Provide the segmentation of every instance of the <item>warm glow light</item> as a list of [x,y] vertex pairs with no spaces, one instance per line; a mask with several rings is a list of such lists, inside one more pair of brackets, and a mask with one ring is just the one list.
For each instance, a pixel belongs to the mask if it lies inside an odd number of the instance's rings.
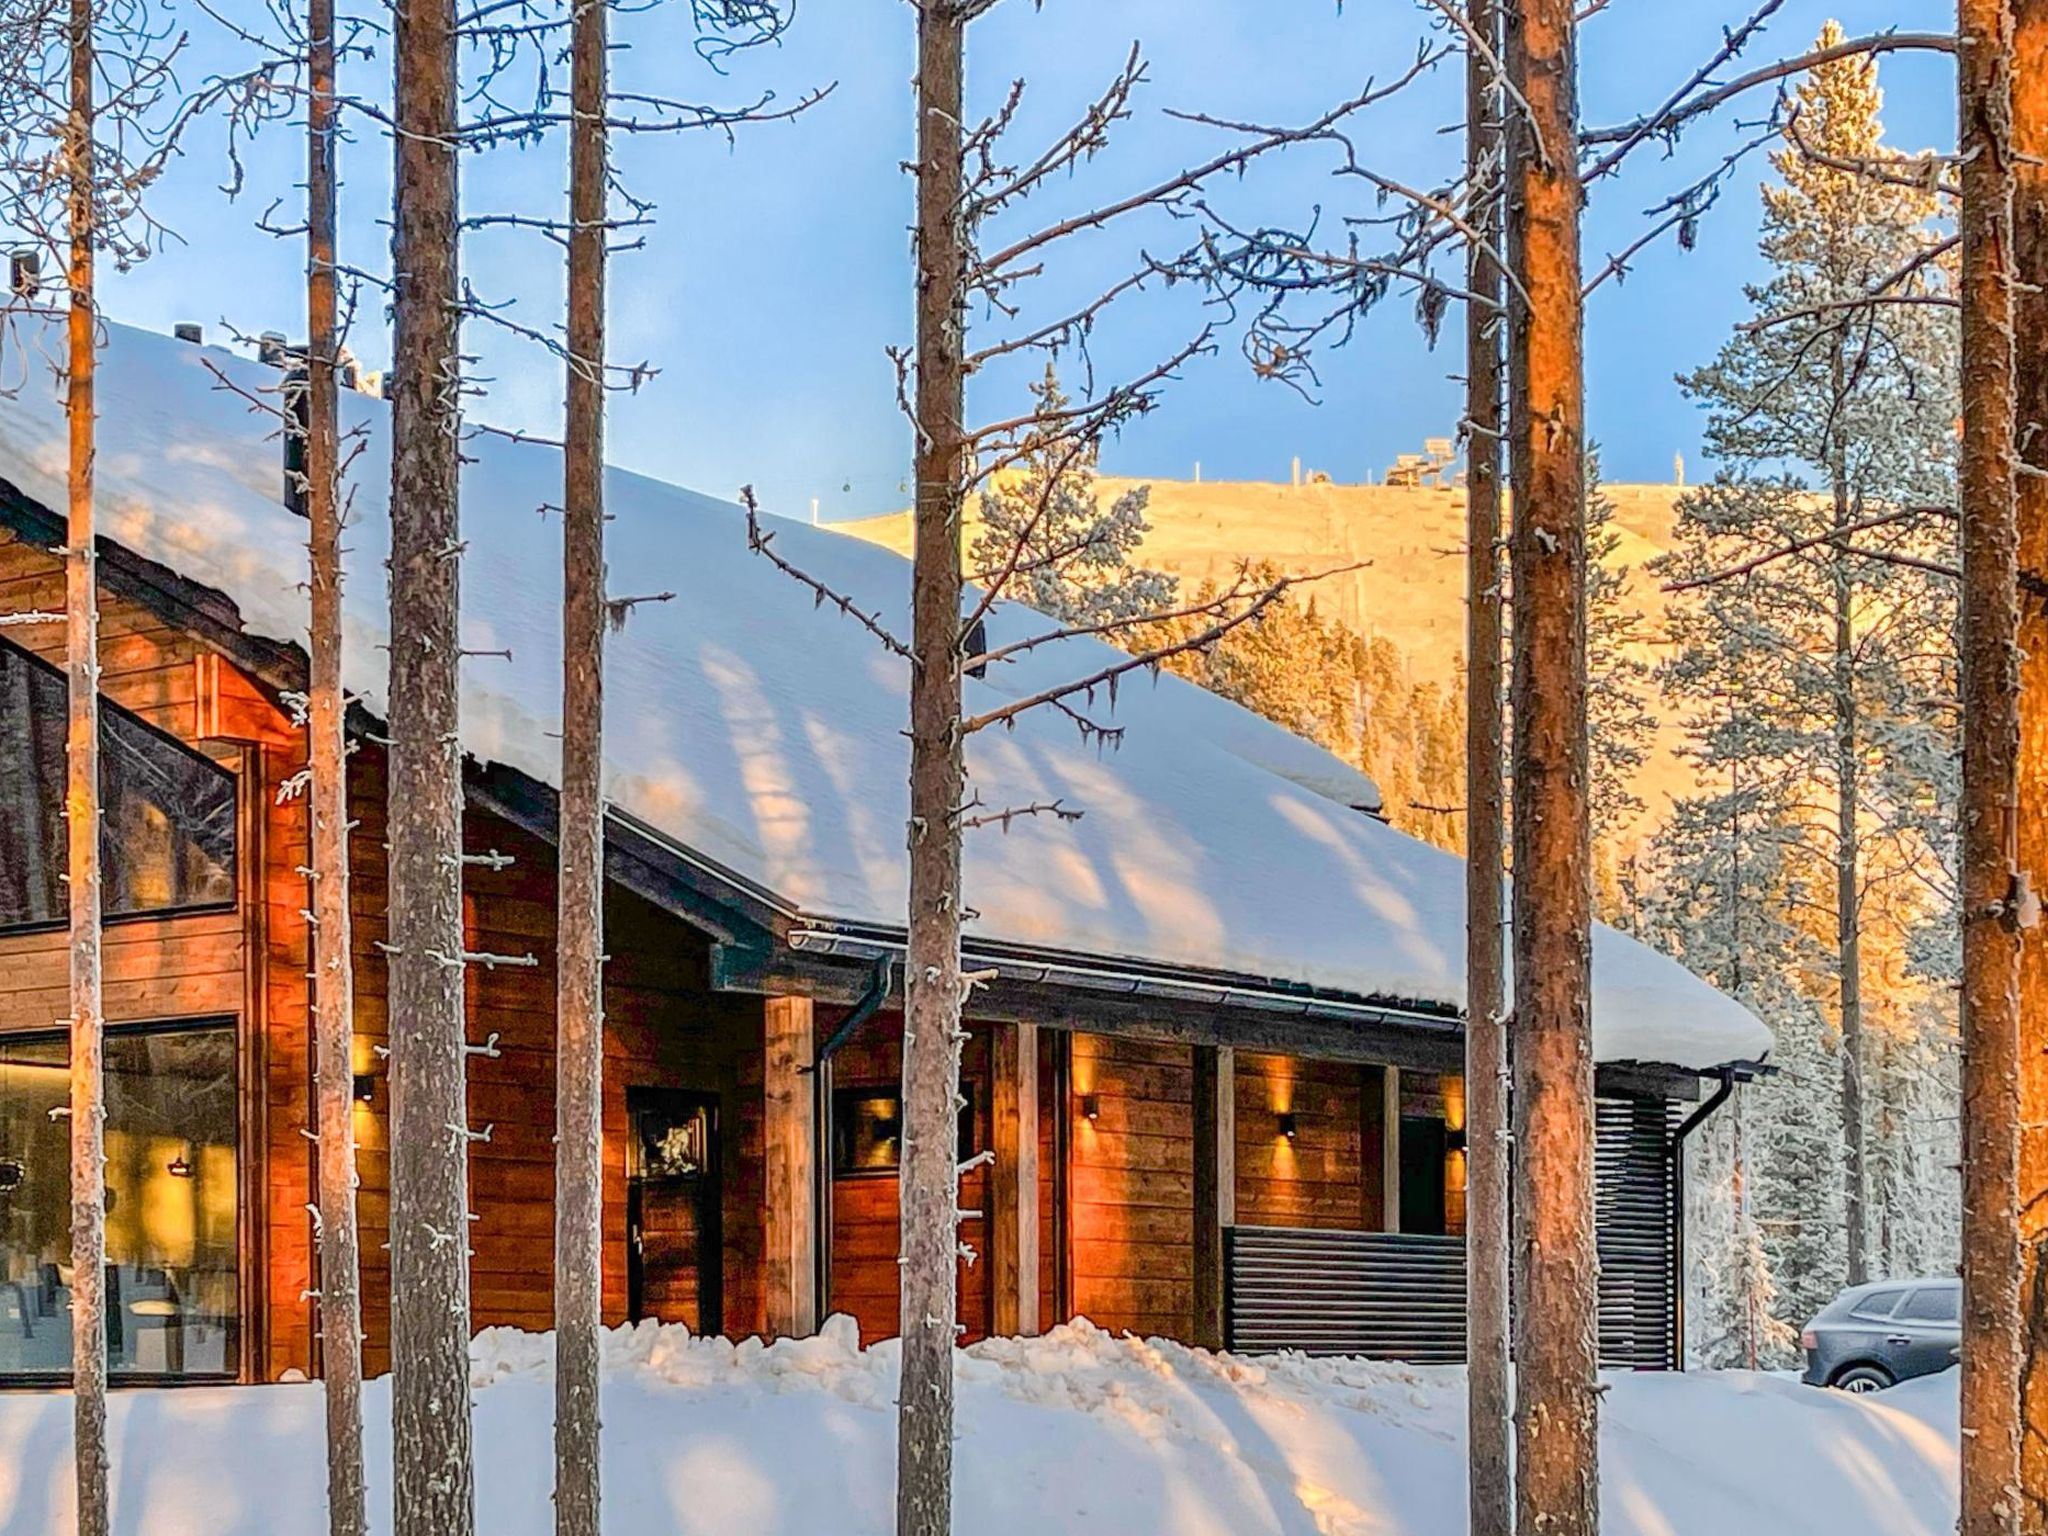
[[1292,1111],[1280,1113],[1277,1117],[1279,1135],[1291,1140],[1296,1137],[1298,1128],[1296,1116]]
[[1083,1118],[1092,1124],[1098,1121],[1099,1115],[1099,1099],[1094,1093],[1080,1095],[1080,1111]]

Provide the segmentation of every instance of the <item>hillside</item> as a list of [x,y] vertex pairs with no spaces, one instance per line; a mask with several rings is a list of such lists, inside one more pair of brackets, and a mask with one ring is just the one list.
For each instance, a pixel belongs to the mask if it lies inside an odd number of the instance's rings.
[[[1150,532],[1142,549],[1144,562],[1179,575],[1190,586],[1206,578],[1227,581],[1241,561],[1270,561],[1291,573],[1310,573],[1364,560],[1368,565],[1315,585],[1311,595],[1318,612],[1366,638],[1384,637],[1400,650],[1415,680],[1449,685],[1461,667],[1464,651],[1464,492],[1448,488],[1240,482],[1132,481],[1103,476],[1096,484],[1105,503],[1138,483],[1150,484]],[[1679,486],[1608,484],[1621,538],[1614,560],[1630,570],[1629,601],[1641,617],[1647,657],[1658,653],[1667,599],[1641,570],[1644,563],[1669,547]],[[1670,798],[1691,788],[1690,769],[1675,756],[1681,733],[1667,724],[1635,788],[1655,821]],[[833,525],[907,555],[911,538],[908,514],[893,514]]]

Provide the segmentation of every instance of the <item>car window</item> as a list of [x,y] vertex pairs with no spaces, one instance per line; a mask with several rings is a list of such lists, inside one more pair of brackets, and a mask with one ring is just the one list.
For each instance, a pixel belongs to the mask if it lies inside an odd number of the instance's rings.
[[1904,1293],[1903,1289],[1891,1289],[1873,1293],[1854,1304],[1850,1310],[1853,1317],[1877,1320],[1889,1319]]
[[1960,1290],[1952,1287],[1916,1289],[1896,1312],[1897,1319],[1924,1322],[1951,1323],[1959,1321]]

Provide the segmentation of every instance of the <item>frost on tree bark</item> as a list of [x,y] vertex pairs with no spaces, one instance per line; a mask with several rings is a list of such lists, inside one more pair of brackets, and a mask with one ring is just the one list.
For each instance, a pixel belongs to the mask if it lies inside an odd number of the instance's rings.
[[66,538],[67,776],[66,802],[69,941],[70,1078],[71,1314],[78,1536],[108,1536],[110,1521],[106,1432],[107,1361],[101,899],[96,563],[94,503],[95,405],[94,137],[94,0],[72,0],[69,13],[70,108],[67,123],[69,267],[68,357],[66,380],[69,513]]
[[[2020,654],[2018,865],[2037,892],[2048,875],[2048,629],[2048,291],[2037,282],[2019,284],[2014,292],[2018,453],[2028,471],[2017,476]],[[2048,1244],[2048,930],[2037,924],[2023,934],[2021,957],[2019,1231],[2023,1246],[2023,1302],[2021,1524],[2026,1536],[2048,1536],[2048,1263],[2043,1263]],[[2015,0],[2013,153],[2015,182],[2014,267],[2019,273],[2048,273],[2048,0]]]
[[310,588],[308,711],[312,882],[320,1356],[325,1395],[330,1536],[362,1536],[367,1527],[361,1399],[362,1337],[353,1088],[353,975],[348,883],[345,700],[342,672],[342,568],[337,377],[336,160],[337,99],[333,0],[309,0],[307,348],[304,493],[309,522]]
[[392,1043],[392,1340],[396,1536],[474,1536],[474,1504],[467,1352],[470,1327],[461,842],[462,783],[458,723],[459,412],[456,14],[453,0],[412,0],[395,11],[394,310],[390,583],[389,922],[388,980]]
[[957,1274],[956,1106],[962,1025],[960,808],[963,794],[960,523],[963,494],[966,237],[962,129],[965,13],[958,0],[925,0],[918,19],[916,218],[916,424],[908,924],[903,1070],[904,1142],[901,1164],[901,1339],[897,1511],[898,1536],[947,1536],[951,1528],[953,1383]]
[[2015,876],[2018,754],[2017,555],[2014,495],[2014,422],[2012,74],[2013,22],[2009,0],[1959,0],[1958,39],[1963,426],[1959,473],[1962,532],[1961,675],[1964,749],[1961,815],[1962,973],[1963,1286],[1960,1472],[1962,1536],[1986,1536],[2018,1530],[2019,1480],[2018,1018],[2019,934]]
[[1573,0],[1528,0],[1506,11],[1507,68],[1525,106],[1509,118],[1508,260],[1527,296],[1511,306],[1509,387],[1511,477],[1515,490],[1513,558],[1513,950],[1515,1217],[1522,1308],[1516,1325],[1516,1512],[1519,1529],[1548,1536],[1591,1536],[1597,1529],[1596,1277],[1592,1151],[1593,1083],[1589,1014],[1591,886],[1588,776],[1582,317]]
[[555,1293],[556,1362],[555,1505],[558,1536],[598,1536],[600,1520],[600,1338],[602,1306],[603,810],[602,789],[603,642],[605,615],[603,468],[607,155],[607,3],[587,0],[575,12],[572,53],[564,506],[564,643],[562,769],[559,823]]
[[[1501,908],[1504,847],[1502,504],[1501,492],[1502,280],[1492,250],[1474,240],[1468,254],[1467,360],[1468,552],[1466,795],[1467,819],[1467,1013],[1465,1055],[1467,1163],[1469,1526],[1473,1536],[1507,1536],[1512,1527],[1509,1403],[1509,1113]],[[1467,53],[1468,178],[1475,188],[1499,181],[1502,144],[1499,85],[1482,50]],[[1497,40],[1499,14],[1493,0],[1472,0],[1468,23],[1480,38]],[[1476,227],[1494,242],[1499,236],[1499,199],[1494,195],[1475,216]]]

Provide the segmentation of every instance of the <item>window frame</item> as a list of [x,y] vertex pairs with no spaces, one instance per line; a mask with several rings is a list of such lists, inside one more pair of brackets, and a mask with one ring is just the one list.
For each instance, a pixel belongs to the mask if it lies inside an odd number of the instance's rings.
[[[903,1116],[900,1080],[877,1083],[834,1085],[831,1098],[832,1143],[828,1151],[833,1180],[899,1179],[901,1174],[900,1131]],[[841,1107],[861,1100],[891,1098],[897,1104],[898,1154],[896,1162],[878,1166],[849,1166],[840,1159],[841,1132],[854,1123]],[[984,1150],[980,1108],[974,1083],[963,1075],[957,1090],[967,1102],[959,1111],[960,1132],[956,1141],[956,1161],[965,1162]]]
[[[143,922],[162,922],[192,917],[236,914],[242,911],[247,843],[246,774],[202,751],[194,745],[106,697],[102,689],[98,702],[103,731],[109,713],[184,755],[207,763],[226,777],[231,787],[235,814],[235,844],[231,877],[232,895],[220,901],[182,904],[127,912],[101,912],[100,925],[104,928]],[[64,932],[68,927],[68,917],[10,923],[0,921],[0,938]],[[65,681],[64,673],[50,662],[14,642],[0,636],[0,653],[11,653],[30,666]]]
[[[260,1258],[251,1247],[251,1224],[261,1218],[248,1201],[249,1179],[256,1152],[250,1145],[250,1128],[244,1089],[248,1068],[240,1016],[229,1012],[168,1018],[109,1021],[102,1026],[104,1039],[224,1032],[233,1038],[233,1091],[236,1105],[235,1248],[238,1315],[233,1365],[221,1372],[107,1371],[108,1389],[183,1387],[213,1387],[239,1384],[247,1380],[252,1340],[263,1325],[261,1293],[252,1288],[253,1271]],[[0,1373],[0,1394],[70,1388],[74,1375],[69,1369],[59,1372]],[[70,1044],[70,1031],[58,1028],[7,1032],[0,1044]]]

